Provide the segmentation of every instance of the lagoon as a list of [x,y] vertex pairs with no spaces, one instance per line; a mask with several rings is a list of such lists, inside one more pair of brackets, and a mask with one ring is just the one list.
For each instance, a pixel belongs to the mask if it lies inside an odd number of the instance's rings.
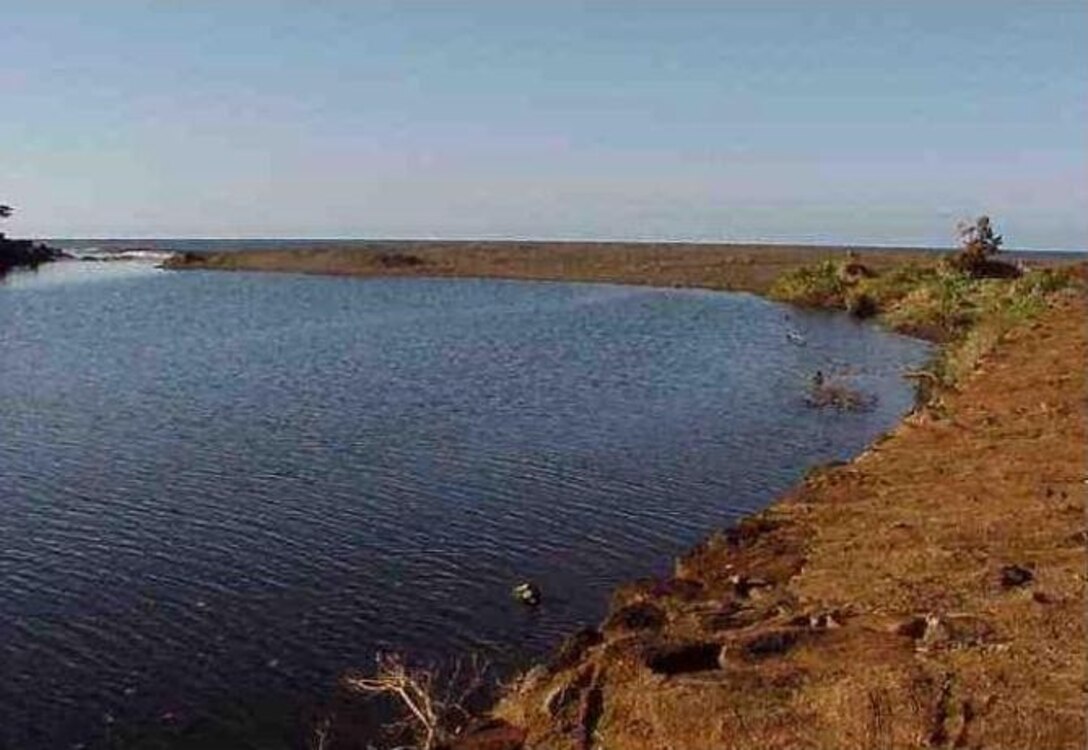
[[[852,456],[911,407],[913,392],[901,373],[926,359],[928,346],[834,314],[798,311],[750,295],[606,285],[480,280],[366,279],[158,270],[148,263],[60,263],[0,282],[0,747],[297,747],[344,669],[369,666],[380,649],[437,659],[472,650],[508,670],[540,655],[574,627],[598,621],[617,582],[669,570],[672,558],[709,532],[769,503],[815,463]],[[806,384],[817,369],[877,398],[875,408],[859,412],[819,411],[805,405]],[[519,580],[535,580],[545,592],[542,608],[525,610],[508,593]]]

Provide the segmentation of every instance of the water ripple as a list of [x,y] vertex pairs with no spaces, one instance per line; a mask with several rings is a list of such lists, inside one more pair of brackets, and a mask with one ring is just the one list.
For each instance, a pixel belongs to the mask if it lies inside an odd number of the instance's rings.
[[[781,308],[748,296],[601,286],[468,281],[374,281],[238,274],[99,274],[92,285],[62,278],[0,291],[0,469],[0,747],[108,747],[119,731],[134,746],[233,745],[289,746],[304,728],[295,718],[327,692],[342,669],[369,663],[376,648],[404,650],[423,658],[481,648],[507,668],[540,653],[574,625],[599,619],[611,586],[633,576],[666,571],[672,557],[711,529],[766,503],[813,462],[846,456],[893,422],[911,400],[898,372],[923,358],[925,347],[834,317],[793,313],[789,326],[804,328],[809,347],[790,346]],[[838,363],[857,365],[854,377],[880,397],[876,412],[822,416],[803,408],[800,397],[809,373]],[[546,604],[532,613],[516,607],[506,592],[524,577],[543,585]]]

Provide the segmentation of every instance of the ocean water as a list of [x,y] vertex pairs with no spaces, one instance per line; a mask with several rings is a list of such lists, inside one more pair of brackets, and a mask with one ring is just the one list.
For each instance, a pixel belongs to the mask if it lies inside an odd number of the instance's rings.
[[[160,271],[148,263],[69,263],[11,275],[0,283],[0,748],[301,748],[345,670],[371,665],[377,651],[398,651],[424,661],[477,652],[507,672],[545,652],[574,627],[600,620],[611,588],[623,579],[666,572],[675,556],[710,531],[765,505],[815,463],[853,455],[910,408],[913,392],[901,374],[927,357],[927,346],[836,315],[800,312],[748,295],[601,285],[459,280],[321,278],[309,276]],[[803,404],[807,382],[818,368],[877,398],[875,409],[859,413],[816,412]],[[520,580],[535,580],[544,591],[544,606],[529,611],[511,600],[509,588]]]

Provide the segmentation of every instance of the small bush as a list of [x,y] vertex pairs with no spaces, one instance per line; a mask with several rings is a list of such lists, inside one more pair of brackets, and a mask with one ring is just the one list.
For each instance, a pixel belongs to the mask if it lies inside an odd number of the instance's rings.
[[941,267],[934,275],[919,280],[915,287],[894,303],[887,312],[885,319],[889,326],[896,330],[926,334],[930,338],[946,340],[960,333],[973,322],[976,312],[973,296],[973,280],[967,275],[948,267]]
[[772,298],[808,306],[829,307],[840,307],[844,306],[847,287],[840,274],[839,265],[834,261],[829,259],[815,266],[806,266],[788,272],[777,279],[770,292]]
[[[829,260],[815,266],[799,269],[784,275],[774,286],[771,295],[778,299],[805,305],[845,309],[857,317],[879,316],[881,322],[892,329],[947,344],[929,367],[929,377],[920,383],[920,397],[925,401],[940,398],[940,389],[953,386],[976,367],[1008,331],[1042,313],[1063,290],[1082,283],[1072,268],[1017,271],[1017,276],[975,274],[951,260],[929,265],[905,264],[878,275],[856,275],[846,279],[841,265]],[[815,404],[849,408],[858,406],[842,393],[821,393]]]

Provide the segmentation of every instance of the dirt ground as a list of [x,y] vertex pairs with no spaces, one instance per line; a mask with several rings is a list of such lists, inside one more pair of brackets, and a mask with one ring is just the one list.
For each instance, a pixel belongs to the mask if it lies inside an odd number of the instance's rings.
[[552,662],[528,672],[498,708],[497,715],[528,732],[525,747],[642,750],[973,748],[1015,750],[1086,747],[1086,469],[1085,409],[1088,303],[1077,295],[1002,342],[942,408],[915,414],[851,463],[814,472],[790,495],[733,530],[716,535],[677,563],[674,579],[638,581],[616,592],[611,615],[600,631],[587,631],[566,642]]

